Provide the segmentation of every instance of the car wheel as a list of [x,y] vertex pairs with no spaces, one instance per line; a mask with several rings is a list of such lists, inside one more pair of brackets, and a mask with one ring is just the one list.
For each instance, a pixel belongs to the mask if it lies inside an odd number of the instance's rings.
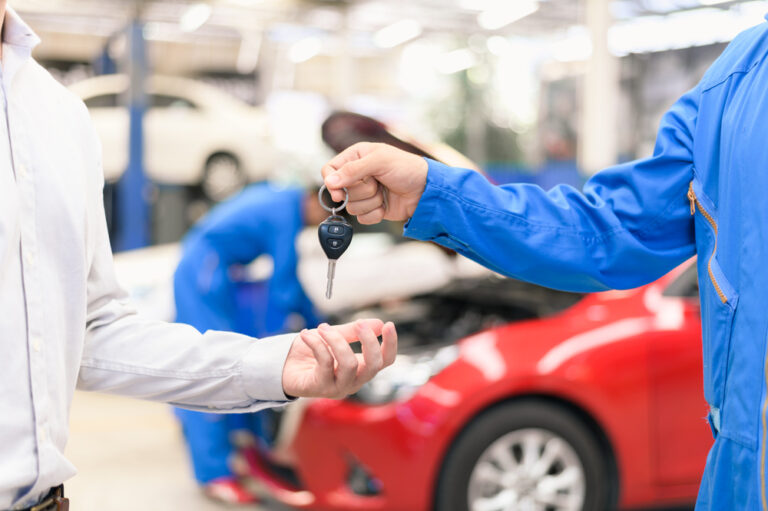
[[222,153],[211,156],[207,161],[201,186],[203,192],[206,198],[217,202],[225,199],[237,192],[244,187],[247,182],[239,162],[234,156]]
[[507,404],[487,411],[474,420],[459,437],[446,458],[437,488],[436,511],[603,511],[614,508],[612,481],[609,472],[609,463],[594,435],[577,416],[561,407],[540,401]]

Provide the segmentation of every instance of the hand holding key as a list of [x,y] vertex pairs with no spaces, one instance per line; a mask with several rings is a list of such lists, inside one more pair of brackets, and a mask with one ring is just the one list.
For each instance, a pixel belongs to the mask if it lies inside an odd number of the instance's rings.
[[412,216],[425,189],[428,170],[428,164],[424,158],[386,144],[362,142],[351,146],[329,161],[322,169],[324,180],[334,200],[341,200],[344,195],[344,188],[348,190],[349,203],[346,208],[350,215],[355,215],[361,224],[375,224],[384,219],[396,221],[406,220]]
[[332,208],[325,205],[323,201],[323,191],[327,188],[323,185],[318,194],[318,199],[322,207],[332,214],[318,226],[318,235],[321,246],[328,258],[328,268],[327,279],[326,298],[330,299],[332,295],[333,280],[335,276],[335,269],[337,260],[346,250],[351,243],[353,232],[352,226],[341,216],[337,215],[337,211],[343,210],[348,201],[348,193],[343,204],[338,208]]

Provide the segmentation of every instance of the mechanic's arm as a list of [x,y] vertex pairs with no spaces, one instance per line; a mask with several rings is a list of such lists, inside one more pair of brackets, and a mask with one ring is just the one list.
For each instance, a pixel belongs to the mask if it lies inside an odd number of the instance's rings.
[[608,168],[591,178],[581,192],[563,184],[547,191],[530,184],[493,185],[477,172],[449,167],[382,144],[357,144],[338,155],[323,168],[325,182],[335,199],[342,198],[341,187],[349,188],[350,202],[347,209],[363,223],[375,223],[383,219],[408,220],[405,236],[438,242],[498,272],[554,288],[577,291],[593,291],[611,288],[631,288],[654,280],[694,254],[694,231],[687,191],[693,176],[693,137],[697,116],[699,92],[698,87],[685,95],[663,116],[653,157]]
[[[128,302],[126,294],[116,282],[101,196],[102,172],[98,162],[95,166],[88,208],[89,272],[88,278],[86,331],[77,385],[79,389],[105,392],[165,402],[188,408],[209,411],[235,412],[252,411],[286,402],[290,397],[342,397],[354,392],[380,370],[393,362],[396,354],[397,337],[394,326],[377,320],[367,320],[334,327],[323,325],[317,330],[256,340],[243,335],[211,331],[201,334],[191,326],[147,320],[137,315]],[[357,340],[362,343],[362,354],[355,354],[348,344]],[[379,346],[377,335],[382,335],[383,341]]]

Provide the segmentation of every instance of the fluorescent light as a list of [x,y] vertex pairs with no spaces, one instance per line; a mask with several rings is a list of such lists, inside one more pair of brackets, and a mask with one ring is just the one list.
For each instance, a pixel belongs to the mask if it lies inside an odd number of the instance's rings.
[[539,4],[538,0],[504,0],[496,2],[489,8],[479,13],[477,19],[478,23],[483,29],[490,30],[497,30],[536,12],[539,8]]
[[465,47],[464,49],[455,50],[442,55],[438,59],[436,64],[438,71],[444,74],[452,74],[472,67],[476,62],[475,54]]
[[[763,22],[762,13],[765,7],[764,2],[745,2],[734,8],[724,10],[716,8],[702,8],[679,12],[663,16],[646,16],[632,19],[612,26],[608,32],[608,48],[614,55],[621,56],[631,53],[653,52],[707,45],[732,40],[737,34],[750,27]],[[649,38],[647,34],[654,34],[654,38]]]
[[180,19],[179,24],[182,31],[187,32],[193,32],[202,26],[210,18],[212,11],[211,6],[205,3],[198,3],[190,6],[183,14]]
[[308,37],[298,41],[291,46],[289,53],[289,58],[292,62],[297,63],[308,61],[319,53],[322,47],[322,41],[317,37]]
[[729,2],[733,0],[699,0],[699,4],[707,6],[716,5]]
[[422,27],[420,23],[412,19],[406,19],[394,23],[383,28],[376,32],[374,36],[374,43],[381,48],[392,48],[404,43],[417,37],[422,34]]

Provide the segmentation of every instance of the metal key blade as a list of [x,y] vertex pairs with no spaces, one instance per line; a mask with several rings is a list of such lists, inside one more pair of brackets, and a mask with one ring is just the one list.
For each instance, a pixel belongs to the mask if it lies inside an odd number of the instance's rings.
[[326,294],[326,298],[330,299],[332,295],[333,281],[335,276],[336,260],[330,258],[328,261],[327,283]]

